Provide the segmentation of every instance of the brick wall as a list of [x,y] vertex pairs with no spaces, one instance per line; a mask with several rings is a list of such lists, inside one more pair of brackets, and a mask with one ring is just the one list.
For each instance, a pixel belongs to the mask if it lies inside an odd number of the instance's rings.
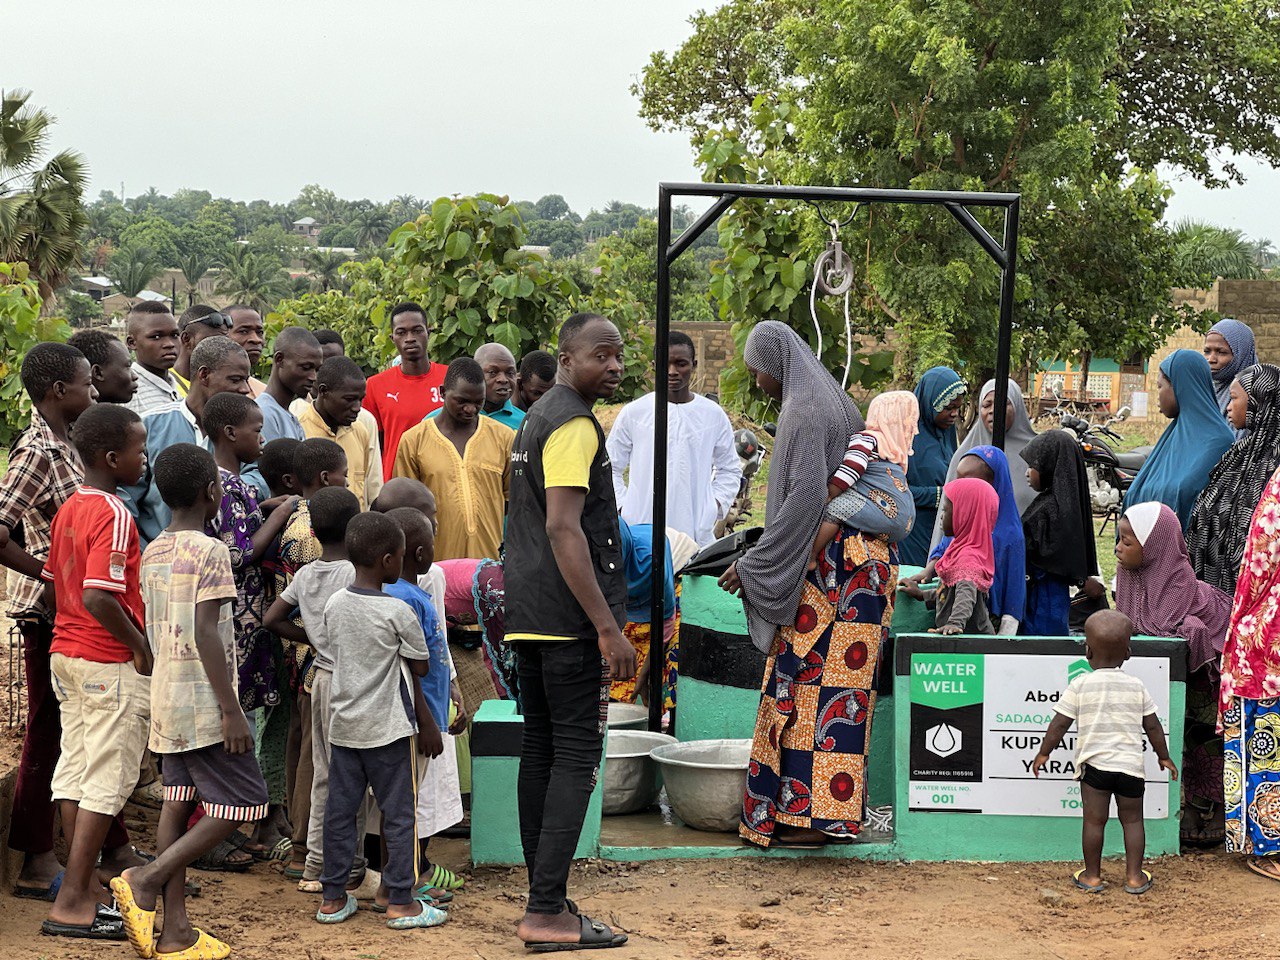
[[731,323],[716,321],[673,323],[670,330],[684,332],[694,342],[698,360],[698,366],[692,384],[693,390],[700,393],[719,393],[719,379],[734,357],[735,347]]

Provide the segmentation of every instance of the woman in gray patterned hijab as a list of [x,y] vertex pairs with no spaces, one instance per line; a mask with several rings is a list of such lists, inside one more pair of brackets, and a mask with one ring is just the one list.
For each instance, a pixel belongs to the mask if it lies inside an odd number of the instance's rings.
[[[744,357],[760,388],[782,403],[766,502],[766,525],[760,540],[721,579],[722,586],[743,596],[753,642],[768,654],[743,803],[740,836],[754,845],[813,849],[857,836],[865,817],[865,778],[878,658],[888,627],[897,580],[897,550],[887,539],[842,526],[809,571],[807,565],[827,499],[827,483],[846,453],[851,433],[865,429],[861,415],[800,337],[783,323],[762,322],[751,331]],[[899,492],[910,495],[904,477]]]
[[753,328],[745,345],[744,360],[763,392],[782,403],[770,466],[764,532],[759,541],[728,570],[720,581],[729,591],[743,596],[751,638],[758,649],[767,653],[779,627],[793,624],[802,590],[807,562],[827,500],[827,482],[843,459],[852,431],[864,429],[864,422],[855,405],[796,332],[780,321],[762,321]]

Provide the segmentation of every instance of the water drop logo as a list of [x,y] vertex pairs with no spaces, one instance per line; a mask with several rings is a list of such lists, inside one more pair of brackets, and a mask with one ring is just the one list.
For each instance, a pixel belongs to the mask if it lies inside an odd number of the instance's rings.
[[925,745],[927,750],[941,758],[949,757],[962,749],[962,736],[961,731],[949,724],[943,723],[930,728],[925,731]]

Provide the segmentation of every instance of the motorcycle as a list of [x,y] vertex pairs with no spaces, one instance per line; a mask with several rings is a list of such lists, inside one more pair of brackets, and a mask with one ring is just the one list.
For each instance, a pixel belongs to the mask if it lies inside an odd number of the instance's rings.
[[[750,494],[750,489],[753,478],[757,475],[763,463],[767,451],[752,431],[744,428],[734,433],[736,451],[740,462],[741,476],[739,490],[725,517],[718,521],[714,529],[715,536],[719,539],[733,532],[735,527],[752,514],[753,506]],[[763,428],[771,436],[776,435],[776,425],[768,422]]]
[[1128,452],[1117,452],[1114,448],[1124,440],[1123,436],[1113,430],[1111,425],[1125,421],[1131,412],[1127,405],[1100,425],[1094,425],[1083,419],[1070,414],[1063,414],[1060,419],[1061,428],[1074,433],[1085,461],[1089,483],[1091,504],[1095,513],[1105,516],[1103,527],[1118,517],[1125,494],[1152,451],[1150,446],[1140,447]]

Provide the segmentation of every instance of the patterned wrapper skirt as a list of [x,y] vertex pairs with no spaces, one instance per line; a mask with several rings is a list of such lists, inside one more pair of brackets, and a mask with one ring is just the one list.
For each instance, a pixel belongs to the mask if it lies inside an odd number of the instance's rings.
[[[681,584],[677,582],[675,590],[676,596],[676,607],[674,615],[664,622],[664,643],[666,652],[664,668],[664,709],[674,709],[676,705],[676,685],[678,670]],[[651,631],[648,623],[627,622],[624,627],[624,634],[637,654],[637,674],[644,664],[648,656]],[[610,694],[611,700],[630,703],[636,700],[635,679],[624,681],[612,681]]]
[[1226,814],[1226,850],[1254,856],[1273,856],[1280,853],[1280,698],[1257,700],[1234,698],[1223,718],[1224,734],[1223,776]]
[[887,541],[842,528],[820,559],[817,569],[808,573],[795,624],[778,630],[766,667],[745,791],[740,835],[749,842],[768,847],[779,825],[819,830],[833,836],[854,836],[860,831],[865,811],[867,757],[881,645],[887,637],[898,580],[897,549]]

